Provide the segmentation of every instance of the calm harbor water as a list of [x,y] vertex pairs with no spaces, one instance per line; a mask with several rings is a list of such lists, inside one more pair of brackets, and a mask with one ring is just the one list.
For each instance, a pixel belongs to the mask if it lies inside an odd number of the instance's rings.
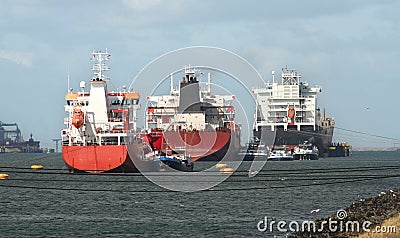
[[[80,237],[135,237],[261,237],[284,236],[284,233],[259,232],[256,224],[266,216],[274,220],[294,221],[311,220],[329,215],[363,198],[376,196],[381,192],[400,187],[400,178],[394,175],[400,175],[400,152],[354,152],[351,158],[325,158],[315,161],[267,162],[262,172],[254,178],[245,177],[246,173],[234,175],[216,187],[216,191],[205,191],[189,193],[177,192],[170,192],[155,185],[142,176],[130,175],[79,175],[66,173],[60,154],[0,154],[0,173],[9,173],[9,179],[0,181],[0,227],[1,237]],[[35,171],[27,169],[33,164],[45,165],[45,170]],[[196,168],[212,166],[212,162],[202,162],[195,164]],[[249,167],[251,162],[243,162],[239,170],[244,171]],[[309,213],[315,209],[320,209],[319,213]]]

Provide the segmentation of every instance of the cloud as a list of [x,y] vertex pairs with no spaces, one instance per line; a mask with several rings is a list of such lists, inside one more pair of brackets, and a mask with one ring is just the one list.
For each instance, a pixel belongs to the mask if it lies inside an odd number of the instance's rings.
[[0,50],[0,59],[2,59],[10,61],[20,65],[22,65],[29,68],[32,67],[32,53],[13,52],[9,52],[2,50]]
[[149,9],[153,8],[161,4],[161,0],[123,0],[123,4],[132,9],[136,11],[145,11]]

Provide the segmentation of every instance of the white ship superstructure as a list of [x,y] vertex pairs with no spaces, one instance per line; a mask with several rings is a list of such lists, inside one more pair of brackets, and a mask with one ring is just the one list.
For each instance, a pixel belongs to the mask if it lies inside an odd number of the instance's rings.
[[136,111],[140,108],[139,101],[139,93],[135,92],[126,92],[125,87],[121,90],[109,92],[107,86],[109,79],[103,73],[110,68],[105,64],[111,55],[107,52],[93,52],[93,59],[95,63],[92,69],[95,75],[90,81],[90,90],[85,92],[86,84],[83,80],[80,84],[81,92],[73,93],[71,89],[66,96],[66,101],[65,110],[69,115],[63,120],[67,127],[62,133],[64,145],[94,145],[111,144],[120,145],[124,143],[123,138],[136,131]]
[[[196,70],[186,65],[184,69],[185,75],[178,88],[174,88],[173,76],[170,77],[170,95],[152,96],[147,97],[149,104],[146,116],[146,128],[149,130],[157,128],[164,131],[179,130],[192,131],[215,130],[218,128],[222,128],[228,123],[233,123],[235,118],[234,110],[232,103],[235,98],[235,95],[211,95],[211,77],[209,72],[208,76],[208,80],[204,88],[200,87],[193,90],[189,87],[185,90],[190,90],[194,93],[190,95],[191,99],[182,98],[180,86],[184,84],[190,84],[190,80],[196,80]],[[195,101],[193,103],[186,103]],[[181,105],[185,103],[186,105]]]

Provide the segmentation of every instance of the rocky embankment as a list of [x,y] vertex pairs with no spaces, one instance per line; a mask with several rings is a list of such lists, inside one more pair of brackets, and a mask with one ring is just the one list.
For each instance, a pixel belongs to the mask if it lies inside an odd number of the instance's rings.
[[[392,217],[397,216],[400,212],[400,190],[392,191],[383,192],[376,197],[370,198],[356,202],[343,210],[341,219],[338,218],[341,214],[333,214],[326,218],[319,219],[315,221],[316,226],[316,231],[306,229],[292,234],[288,237],[318,237],[322,238],[331,237],[352,237],[360,235],[364,232],[363,226],[373,232],[376,225],[381,225],[386,220]],[[338,222],[333,225],[330,229],[327,223],[330,220]],[[356,229],[355,221],[359,224],[359,231],[352,229],[353,224]],[[398,224],[396,228],[400,231],[400,224]],[[332,227],[337,227],[336,232]],[[340,228],[340,227],[342,227],[342,232]],[[319,228],[323,227],[323,229]]]

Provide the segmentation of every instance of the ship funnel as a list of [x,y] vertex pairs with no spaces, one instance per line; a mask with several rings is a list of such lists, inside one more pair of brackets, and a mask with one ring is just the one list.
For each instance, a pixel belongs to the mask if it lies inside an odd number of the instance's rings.
[[179,112],[183,113],[184,112],[197,112],[201,111],[200,92],[200,86],[198,81],[195,75],[195,69],[185,66],[185,75],[181,81],[180,84],[180,91],[179,108]]

